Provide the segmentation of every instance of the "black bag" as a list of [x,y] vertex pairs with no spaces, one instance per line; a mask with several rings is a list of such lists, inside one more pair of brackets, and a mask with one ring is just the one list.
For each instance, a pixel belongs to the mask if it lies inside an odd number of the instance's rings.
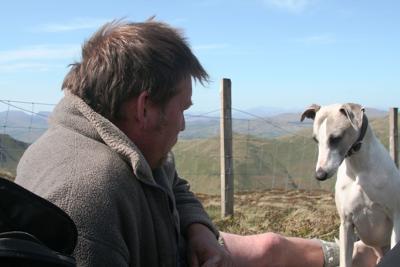
[[75,260],[71,255],[76,245],[77,239],[77,230],[75,224],[69,216],[57,206],[25,189],[15,183],[0,177],[0,266],[16,266],[20,267],[24,266],[59,267],[77,266]]

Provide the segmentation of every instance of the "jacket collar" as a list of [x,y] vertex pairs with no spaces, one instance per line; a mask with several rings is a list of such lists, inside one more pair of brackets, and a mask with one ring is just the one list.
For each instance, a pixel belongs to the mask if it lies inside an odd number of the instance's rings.
[[[154,184],[156,183],[153,176],[152,171],[145,158],[137,147],[123,132],[110,121],[95,111],[79,97],[71,93],[67,90],[64,90],[65,96],[59,105],[64,106],[64,112],[71,113],[79,113],[77,115],[83,116],[90,125],[89,129],[91,137],[93,137],[93,128],[98,138],[102,140],[105,144],[120,155],[125,161],[129,162],[136,177],[144,182]],[[84,125],[71,125],[77,127],[82,131],[82,127],[89,128]],[[57,119],[57,107],[55,111],[54,119]],[[72,122],[71,124],[79,124],[79,119],[76,123]],[[86,122],[80,121],[81,124]]]

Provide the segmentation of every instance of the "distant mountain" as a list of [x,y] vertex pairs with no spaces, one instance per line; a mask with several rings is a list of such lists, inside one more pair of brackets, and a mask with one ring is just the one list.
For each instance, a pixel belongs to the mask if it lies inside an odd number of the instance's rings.
[[[256,107],[244,110],[247,113],[253,114],[258,116],[261,117],[271,117],[286,113],[296,113],[300,112],[300,110],[295,108],[279,107],[268,107],[262,106],[260,107]],[[232,116],[237,117],[240,113],[241,112],[236,112],[234,111]],[[249,116],[245,117],[243,118],[249,118]]]
[[33,114],[29,114],[22,111],[11,110],[7,111],[0,112],[0,124],[2,131],[1,133],[9,135],[16,139],[27,143],[31,143],[37,139],[48,127],[48,118],[51,113],[49,112],[40,112]]
[[[258,108],[253,110],[261,113],[251,113],[250,110],[238,117],[232,115],[233,119],[232,123],[233,131],[238,134],[250,134],[254,136],[265,138],[272,138],[294,133],[302,129],[312,127],[312,120],[306,120],[300,123],[300,118],[303,111],[284,113],[280,113],[275,115],[263,117],[261,114],[264,109],[267,113],[268,109],[271,115],[273,110],[278,111],[278,109],[270,108]],[[219,134],[220,128],[219,129],[220,123],[219,114],[216,114],[215,117],[207,116],[195,116],[189,114],[186,118],[186,127],[185,131],[180,133],[180,138],[185,139],[208,138],[220,135]],[[366,108],[366,114],[370,119],[381,118],[388,115],[386,111],[370,108]],[[244,115],[248,116],[245,119]]]
[[[312,122],[307,120],[300,124],[300,118],[302,111],[297,111],[293,109],[269,107],[259,107],[242,111],[233,110],[233,131],[238,134],[251,134],[255,136],[264,138],[266,137],[271,138],[290,134],[305,128],[311,128]],[[34,114],[30,114],[20,111],[11,110],[0,112],[0,128],[3,134],[8,134],[16,139],[27,143],[31,143],[37,139],[48,127],[48,118],[51,112],[39,112]],[[201,115],[191,114],[186,114],[186,130],[180,134],[180,138],[185,139],[208,138],[214,137],[219,135],[220,115],[218,111],[213,113]],[[366,112],[369,118],[379,118],[387,115],[388,112],[376,109],[367,108]]]
[[374,108],[367,108],[369,107],[365,108],[365,114],[367,114],[368,118],[380,118],[384,117],[388,115],[388,111],[386,111]]
[[[300,111],[294,108],[275,107],[271,107],[259,106],[261,107],[256,107],[248,109],[238,109],[232,108],[232,117],[238,119],[252,119],[256,117],[269,117],[277,115],[284,113],[295,113]],[[217,110],[212,112],[188,112],[188,120],[199,120],[204,114],[204,117],[219,117],[221,111]],[[197,115],[202,114],[199,116]]]

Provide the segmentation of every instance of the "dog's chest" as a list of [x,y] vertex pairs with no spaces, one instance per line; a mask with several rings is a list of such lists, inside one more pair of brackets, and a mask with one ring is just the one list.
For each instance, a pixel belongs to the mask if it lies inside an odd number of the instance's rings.
[[342,220],[353,223],[360,237],[366,244],[375,245],[385,245],[389,242],[392,225],[392,221],[389,217],[386,208],[370,198],[360,185],[355,182],[348,182],[336,187],[336,196],[335,194],[337,209]]
[[339,179],[337,182],[335,196],[337,208],[340,215],[346,217],[353,216],[354,213],[366,213],[366,211],[372,211],[376,208],[373,201],[369,198],[360,185],[355,182],[340,183]]
[[339,168],[335,188],[335,193],[336,203],[339,214],[344,216],[364,214],[368,214],[378,212],[378,213],[382,212],[387,215],[392,214],[390,207],[386,206],[388,196],[381,193],[385,188],[380,185],[376,182],[376,178],[370,180],[370,177],[362,176],[357,176],[351,177],[347,175],[350,172],[343,163]]

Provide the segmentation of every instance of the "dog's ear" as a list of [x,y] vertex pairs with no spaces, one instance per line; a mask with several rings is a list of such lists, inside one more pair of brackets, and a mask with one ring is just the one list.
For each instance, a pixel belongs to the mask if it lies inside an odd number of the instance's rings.
[[313,104],[309,107],[302,113],[301,118],[301,123],[305,118],[314,119],[316,114],[320,108],[320,106],[316,104]]
[[361,128],[365,109],[361,105],[352,103],[345,103],[347,104],[343,104],[339,111],[348,118],[351,123],[351,124],[356,130]]

